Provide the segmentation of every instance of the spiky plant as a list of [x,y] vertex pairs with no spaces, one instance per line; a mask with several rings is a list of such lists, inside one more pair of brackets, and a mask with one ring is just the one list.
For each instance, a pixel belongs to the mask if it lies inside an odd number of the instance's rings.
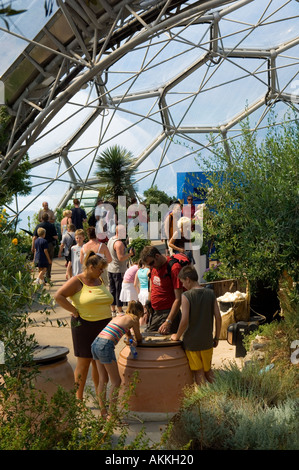
[[114,202],[118,203],[118,196],[128,196],[133,197],[135,193],[133,177],[135,172],[133,165],[134,161],[133,154],[125,148],[115,145],[104,150],[97,158],[96,162],[98,166],[96,174],[101,184],[106,186],[106,195]]

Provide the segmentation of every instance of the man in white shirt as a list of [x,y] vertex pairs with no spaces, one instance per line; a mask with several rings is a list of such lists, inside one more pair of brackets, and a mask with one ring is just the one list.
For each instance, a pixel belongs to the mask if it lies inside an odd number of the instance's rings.
[[108,265],[109,288],[111,293],[113,296],[113,302],[111,306],[112,316],[116,316],[116,313],[121,313],[123,304],[119,297],[121,292],[123,276],[128,266],[128,261],[134,254],[132,247],[128,254],[126,251],[126,247],[123,241],[125,238],[125,227],[119,224],[116,228],[116,232],[115,236],[111,237],[108,242],[107,246],[112,257],[112,261]]
[[48,215],[48,220],[50,223],[54,223],[55,221],[55,216],[54,212],[50,209],[49,210],[48,202],[43,202],[42,205],[42,210],[41,208],[38,214],[38,218],[39,222],[43,222],[43,218],[42,217],[44,213],[47,213]]

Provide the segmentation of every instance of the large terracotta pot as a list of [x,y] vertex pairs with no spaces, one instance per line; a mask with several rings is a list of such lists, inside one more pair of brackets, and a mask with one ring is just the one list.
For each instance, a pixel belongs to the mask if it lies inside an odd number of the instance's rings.
[[44,347],[40,347],[35,350],[33,359],[38,366],[39,372],[35,378],[34,385],[36,389],[46,393],[47,397],[50,398],[54,395],[58,388],[59,385],[67,391],[71,391],[75,385],[73,369],[68,361],[67,356],[69,352],[68,348],[57,346],[48,346]]
[[138,359],[133,359],[130,349],[127,345],[120,353],[118,360],[118,365],[123,387],[125,390],[133,380],[135,371],[138,371],[138,381],[135,391],[129,402],[129,407],[131,411],[150,413],[160,413],[175,412],[179,410],[184,387],[193,383],[192,373],[189,368],[187,358],[180,342],[175,342],[169,341],[162,344],[143,344],[137,347]]
[[[32,385],[37,392],[44,394],[46,399],[50,402],[51,399],[57,391],[59,386],[63,387],[67,391],[73,390],[75,385],[73,369],[68,361],[67,356],[69,352],[68,348],[56,346],[51,347],[49,346],[44,347],[40,346],[35,351],[33,357],[35,363],[38,368],[38,373],[34,377]],[[0,385],[4,380],[0,374]],[[12,394],[11,398],[12,402],[16,395]],[[29,410],[27,414],[31,413]]]

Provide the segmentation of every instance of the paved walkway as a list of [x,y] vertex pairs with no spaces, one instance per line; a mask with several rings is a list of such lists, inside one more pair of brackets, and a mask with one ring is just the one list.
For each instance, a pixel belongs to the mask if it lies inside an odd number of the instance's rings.
[[[70,314],[57,305],[54,310],[46,317],[51,321],[45,322],[46,316],[38,312],[31,313],[31,318],[35,320],[34,326],[30,326],[30,332],[34,333],[37,340],[40,346],[61,346],[69,348],[68,360],[74,371],[76,362],[73,352],[73,348],[70,327]],[[221,340],[218,347],[214,351],[212,365],[215,370],[221,368],[233,361],[241,366],[241,359],[235,359],[235,347],[228,344],[226,340]],[[167,416],[163,414],[148,415],[144,414],[140,419],[146,421],[147,436],[155,442],[160,441],[161,432],[168,422]],[[61,258],[56,258],[53,260],[52,273],[52,286],[46,287],[53,295],[63,283],[66,282],[65,275],[65,261]],[[133,419],[130,431],[132,435],[140,430],[142,426],[142,421]],[[117,348],[117,356],[125,345],[121,340]],[[86,384],[93,388],[90,372]]]

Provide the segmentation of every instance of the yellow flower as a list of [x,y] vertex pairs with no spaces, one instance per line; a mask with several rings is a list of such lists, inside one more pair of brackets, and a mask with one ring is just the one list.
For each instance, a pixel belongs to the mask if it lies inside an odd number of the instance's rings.
[[0,219],[3,219],[4,215],[3,217],[3,214],[0,214]]
[[16,238],[15,237],[12,241],[13,244],[16,245],[18,244],[18,239]]

